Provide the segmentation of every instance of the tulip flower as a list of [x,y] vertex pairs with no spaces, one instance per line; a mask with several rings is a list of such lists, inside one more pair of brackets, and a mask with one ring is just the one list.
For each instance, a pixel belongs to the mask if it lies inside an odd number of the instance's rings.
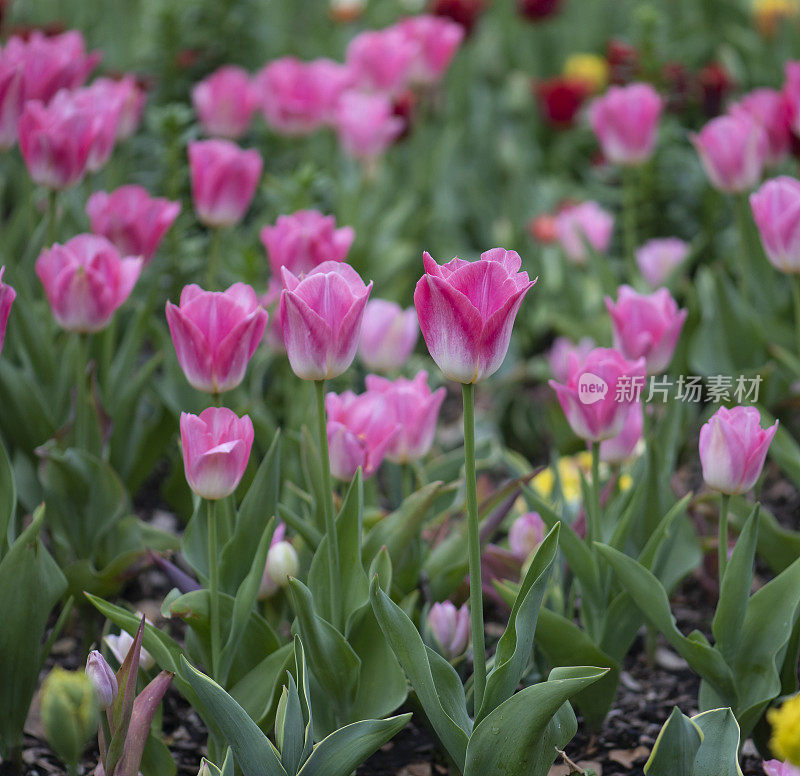
[[269,315],[260,305],[253,289],[246,284],[236,283],[223,292],[205,291],[194,284],[185,287],[181,293],[180,306],[167,302],[166,315],[179,363],[190,384],[197,390],[216,395],[234,389],[242,382],[248,364],[262,339]]
[[18,63],[13,63],[0,52],[0,150],[6,150],[12,147],[17,141],[17,127],[24,105],[24,79],[22,66]]
[[[119,634],[109,634],[103,637],[104,642],[115,658],[121,666],[124,662],[126,657],[134,643],[133,637],[126,631],[122,630]],[[149,652],[142,648],[139,655],[139,665],[142,670],[148,671],[155,666],[155,660]],[[146,623],[152,625],[151,620],[145,619]],[[142,616],[141,612],[136,612],[138,617]]]
[[707,117],[718,116],[728,95],[736,85],[735,80],[729,70],[719,62],[712,62],[703,67],[697,75],[696,81],[700,88],[701,105]]
[[128,74],[119,79],[101,78],[95,79],[88,89],[94,92],[100,100],[113,101],[118,105],[118,119],[116,133],[116,140],[123,140],[134,134],[140,123],[146,100],[146,95],[137,83],[133,75]]
[[255,149],[243,150],[232,142],[223,140],[208,140],[191,142],[188,149],[193,201],[198,218],[206,225],[212,227],[230,226],[241,221],[250,206],[262,172],[263,163],[261,155]]
[[464,28],[466,36],[470,36],[486,6],[486,0],[433,0],[431,7],[432,14],[440,17],[449,18]]
[[363,315],[373,283],[366,285],[355,270],[344,262],[326,261],[299,278],[286,268],[282,269],[284,287],[280,301],[280,314],[285,345],[291,366],[296,375],[302,379],[320,381],[339,376],[351,365],[357,351]]
[[369,369],[380,372],[391,372],[399,369],[406,363],[416,344],[419,332],[419,326],[416,312],[413,307],[405,310],[395,303],[380,299],[374,299],[367,303],[364,314],[359,350],[359,358]]
[[609,72],[609,64],[605,58],[596,54],[582,53],[577,53],[569,56],[565,62],[562,72],[563,76],[569,80],[583,82],[589,94],[596,94],[602,92],[608,84]]
[[258,599],[263,600],[272,596],[281,588],[287,586],[289,577],[297,576],[299,565],[298,555],[291,542],[284,539],[285,533],[285,524],[280,523],[274,531],[263,574],[258,594]]
[[608,250],[614,226],[614,217],[593,201],[588,201],[575,205],[568,206],[560,210],[556,217],[556,230],[559,242],[567,259],[574,264],[584,265],[589,257],[585,243],[589,244],[595,252],[604,253]]
[[640,294],[626,284],[619,288],[617,304],[606,296],[606,306],[612,321],[614,347],[630,360],[645,357],[648,374],[658,374],[666,369],[671,360],[687,314],[687,310],[680,310],[668,290],[663,288],[649,295]]
[[540,515],[536,512],[528,512],[515,519],[510,528],[508,537],[511,551],[516,558],[522,562],[529,558],[542,542],[547,532],[546,527]]
[[141,272],[143,261],[140,257],[121,258],[117,250],[105,237],[83,234],[73,238],[63,245],[57,244],[42,251],[36,262],[36,273],[42,283],[56,321],[67,331],[86,333],[99,331],[107,326],[113,314],[128,298]]
[[429,630],[445,657],[450,661],[462,654],[466,649],[469,642],[469,633],[470,615],[466,604],[459,609],[449,601],[434,603],[429,612],[427,622]]
[[99,708],[104,710],[110,707],[116,697],[118,690],[118,682],[115,674],[100,652],[96,650],[91,650],[87,658],[85,672],[93,684],[97,696]]
[[443,386],[432,393],[427,383],[427,372],[419,371],[413,380],[399,378],[393,381],[374,375],[368,375],[365,380],[368,392],[382,395],[385,402],[385,410],[395,422],[398,430],[386,451],[385,457],[389,460],[401,464],[420,459],[428,453],[433,442],[440,408],[447,392]]
[[192,88],[192,102],[205,135],[236,139],[246,133],[259,102],[258,94],[251,82],[249,74],[242,68],[234,66],[223,66]]
[[622,463],[631,458],[638,444],[642,437],[644,421],[643,407],[639,403],[635,403],[630,406],[622,429],[619,434],[600,443],[600,458],[603,462],[616,465]]
[[748,115],[739,112],[735,115],[720,116],[708,122],[698,134],[691,135],[691,139],[700,157],[701,162],[712,185],[721,191],[732,193],[742,193],[752,188],[759,182],[769,149],[767,134],[762,126]]
[[328,393],[324,400],[327,414],[327,437],[330,459],[331,472],[338,480],[350,481],[360,467],[365,478],[369,478],[376,472],[388,449],[399,433],[398,422],[387,408],[383,394],[371,391],[358,395],[348,391],[341,394]]
[[581,364],[576,356],[570,357],[569,374],[564,385],[551,380],[549,384],[554,390],[570,425],[576,435],[590,442],[597,442],[617,436],[623,429],[629,407],[638,400],[635,390],[636,384],[643,387],[645,375],[645,360],[628,361],[615,349],[595,348]]
[[408,75],[409,79],[413,84],[430,85],[437,83],[446,71],[457,51],[464,37],[464,28],[453,21],[432,15],[422,14],[405,19],[399,23],[398,28],[415,47],[415,52]]
[[530,281],[527,272],[520,272],[521,260],[518,252],[498,248],[482,253],[480,261],[470,262],[456,258],[440,267],[427,251],[423,255],[425,273],[416,286],[414,300],[423,336],[432,357],[447,378],[463,384],[471,384],[485,379],[499,369],[507,352],[515,317],[526,294],[536,281]]
[[791,128],[795,135],[800,135],[800,61],[790,61],[785,63],[784,67],[785,79],[782,92],[787,103],[789,111],[790,124]]
[[644,83],[634,83],[624,87],[613,86],[603,96],[596,99],[590,107],[590,120],[592,128],[600,143],[604,156],[613,163],[624,165],[639,165],[651,157],[656,141],[657,126],[664,103],[652,86]]
[[768,761],[763,761],[762,764],[765,776],[800,776],[800,766],[793,766],[790,762],[777,760],[773,759]]
[[92,232],[106,238],[124,255],[139,255],[148,263],[155,254],[164,235],[176,219],[181,209],[180,203],[161,198],[151,198],[146,189],[137,185],[125,185],[110,193],[99,191],[92,194],[87,202],[86,211],[90,221]]
[[400,27],[394,26],[379,30],[367,30],[355,36],[348,45],[346,55],[346,64],[352,74],[354,86],[360,90],[391,95],[396,94],[408,84],[417,51],[417,47],[414,41],[406,35]]
[[562,4],[562,0],[517,0],[517,5],[520,15],[533,22],[540,22],[558,13]]
[[684,240],[674,237],[652,239],[637,249],[636,254],[636,261],[639,269],[644,279],[651,288],[657,288],[667,281],[674,271],[685,261],[689,254],[690,247]]
[[292,57],[285,57],[267,64],[256,77],[256,88],[264,118],[274,130],[287,135],[304,135],[333,122],[336,106],[343,91],[351,85],[353,77],[349,67],[329,59],[320,59],[304,62]]
[[791,114],[789,104],[785,96],[779,91],[767,88],[760,88],[752,91],[744,96],[740,101],[729,108],[729,113],[734,114],[742,112],[748,115],[761,125],[767,133],[767,152],[765,158],[765,165],[774,166],[785,160],[789,153],[791,142]]
[[397,139],[404,127],[404,120],[394,115],[391,101],[384,94],[363,94],[352,90],[343,94],[337,105],[334,121],[339,141],[344,151],[353,157],[369,161],[379,156]]
[[548,364],[555,379],[563,383],[568,379],[570,358],[573,352],[581,363],[597,345],[592,338],[588,337],[581,338],[577,344],[565,337],[556,337],[547,356]]
[[800,182],[793,177],[781,176],[764,183],[750,198],[753,216],[761,237],[761,241],[769,261],[780,271],[792,274],[800,273]]
[[9,285],[1,281],[5,270],[4,266],[0,268],[0,352],[2,348],[6,334],[7,324],[12,305],[16,297],[16,291]]
[[241,480],[248,462],[254,437],[253,423],[247,414],[240,418],[228,408],[209,407],[198,416],[182,412],[180,420],[181,440],[186,478],[192,490],[202,498],[211,501],[222,499],[232,494]]
[[539,108],[548,124],[556,128],[564,129],[572,125],[578,112],[589,95],[589,91],[584,81],[560,76],[557,76],[537,82],[534,86],[534,92],[538,100]]
[[636,47],[617,39],[610,39],[606,47],[606,57],[609,67],[611,84],[624,85],[631,82],[639,72],[639,52]]

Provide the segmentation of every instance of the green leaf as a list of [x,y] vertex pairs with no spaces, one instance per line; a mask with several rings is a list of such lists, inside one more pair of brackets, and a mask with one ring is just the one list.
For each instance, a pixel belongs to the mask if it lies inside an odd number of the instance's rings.
[[529,687],[514,695],[499,706],[474,727],[467,749],[464,776],[521,776],[546,776],[556,756],[555,748],[546,733],[550,722],[569,698],[603,677],[607,669],[580,667],[555,670],[547,681]]
[[275,732],[276,742],[281,754],[281,761],[289,776],[295,776],[301,764],[305,740],[305,725],[296,685],[293,676],[287,674],[288,686],[284,685],[276,717]]
[[411,718],[411,713],[383,720],[366,720],[350,724],[334,732],[319,743],[299,772],[298,776],[348,776],[371,755],[401,730]]
[[[430,655],[413,623],[407,616],[381,589],[376,578],[371,583],[370,594],[376,618],[398,661],[408,677],[431,724],[440,740],[458,766],[463,770],[471,727],[467,723],[469,719],[460,681],[460,697],[455,697],[451,694],[444,702],[440,694],[447,686],[438,685],[434,679],[430,662]],[[437,665],[437,671],[444,671],[443,667]]]
[[189,683],[214,719],[231,749],[244,776],[288,776],[273,745],[248,715],[221,686],[192,666],[182,656],[181,661],[181,675]]
[[4,445],[0,441],[0,560],[3,556],[10,524],[16,509],[17,501],[13,469]]
[[660,731],[644,769],[645,776],[693,776],[694,761],[702,741],[702,734],[699,727],[675,706],[670,716]]
[[723,708],[708,711],[692,717],[692,722],[700,728],[703,740],[695,758],[693,773],[697,776],[743,776],[738,761],[740,738],[740,728],[730,708]]
[[263,659],[237,682],[230,690],[230,694],[246,711],[250,717],[260,724],[269,714],[273,708],[280,681],[292,658],[292,644],[286,644]]

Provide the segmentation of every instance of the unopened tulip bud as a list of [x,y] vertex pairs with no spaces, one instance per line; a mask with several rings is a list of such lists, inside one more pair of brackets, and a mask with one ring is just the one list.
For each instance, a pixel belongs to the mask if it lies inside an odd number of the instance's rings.
[[470,620],[469,611],[466,604],[459,609],[449,601],[435,603],[428,614],[428,626],[433,636],[446,658],[452,659],[460,655],[466,650],[469,640]]
[[544,523],[540,515],[534,511],[519,516],[512,525],[509,531],[509,545],[512,552],[517,559],[523,561],[529,557],[538,547],[542,543],[546,530]]
[[95,689],[100,709],[106,709],[111,706],[118,692],[118,683],[115,674],[105,659],[99,651],[93,649],[88,656],[85,669],[85,673],[90,679]]
[[288,578],[297,575],[299,568],[299,562],[297,554],[291,543],[287,541],[279,541],[270,548],[258,596],[260,600],[270,597],[276,593],[280,587],[285,587],[288,583]]

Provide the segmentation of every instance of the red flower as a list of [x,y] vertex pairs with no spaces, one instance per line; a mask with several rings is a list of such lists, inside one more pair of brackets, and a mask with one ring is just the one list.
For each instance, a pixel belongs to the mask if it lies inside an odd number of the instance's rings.
[[449,18],[461,25],[464,29],[466,35],[471,34],[479,17],[484,10],[486,5],[485,0],[431,0],[431,11],[434,15]]
[[542,112],[547,122],[556,127],[564,128],[571,125],[579,109],[588,95],[588,90],[584,83],[557,76],[536,83],[534,89]]
[[558,12],[563,0],[518,0],[518,9],[520,14],[530,20],[535,22],[540,21]]
[[700,92],[701,105],[706,115],[712,117],[720,114],[726,98],[735,85],[735,81],[727,69],[721,63],[710,63],[701,69],[697,77],[697,82]]
[[638,72],[638,62],[639,56],[636,48],[622,41],[612,39],[607,43],[606,56],[609,67],[609,80],[611,84],[624,85],[634,80]]
[[679,113],[687,108],[691,94],[691,72],[682,62],[668,62],[663,65],[661,73],[664,84],[667,103],[666,107],[668,111]]

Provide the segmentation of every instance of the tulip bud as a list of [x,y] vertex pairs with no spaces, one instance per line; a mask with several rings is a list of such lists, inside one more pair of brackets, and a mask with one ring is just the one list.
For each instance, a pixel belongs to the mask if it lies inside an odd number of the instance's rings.
[[105,659],[99,651],[93,650],[89,653],[86,664],[85,672],[92,682],[96,691],[100,709],[106,709],[113,703],[118,691],[118,683],[115,674]]
[[512,525],[509,531],[509,545],[512,552],[517,559],[524,561],[536,550],[543,540],[546,531],[544,523],[540,515],[534,511],[519,516]]
[[58,667],[52,670],[43,683],[41,691],[41,715],[47,741],[58,756],[67,764],[74,765],[79,759],[91,736],[96,732],[99,720],[98,702],[92,680],[82,671],[71,672]]
[[288,578],[297,575],[299,568],[299,562],[297,554],[291,543],[287,541],[279,541],[270,548],[258,595],[259,601],[275,595],[279,588],[284,587],[288,584]]
[[211,763],[205,758],[203,758],[198,772],[197,776],[218,776],[221,772],[219,768],[215,764]]
[[432,606],[428,616],[428,626],[433,636],[447,659],[452,659],[460,655],[466,650],[469,640],[470,620],[469,611],[466,604],[459,609],[450,601],[436,603]]

